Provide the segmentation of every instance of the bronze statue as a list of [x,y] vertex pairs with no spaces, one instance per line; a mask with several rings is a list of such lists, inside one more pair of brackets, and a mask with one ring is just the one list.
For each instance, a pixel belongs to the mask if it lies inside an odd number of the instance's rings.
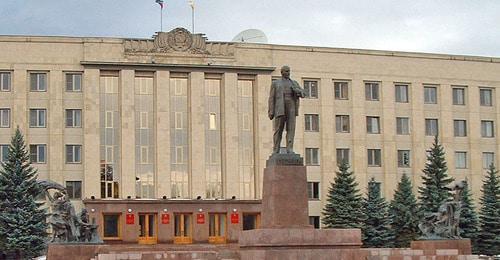
[[274,125],[273,146],[273,154],[279,153],[283,131],[286,124],[286,153],[293,153],[293,146],[296,120],[296,116],[298,116],[299,106],[299,98],[303,98],[305,96],[305,92],[300,86],[297,81],[290,79],[290,68],[284,65],[281,69],[282,78],[277,80],[272,83],[270,91],[268,116],[272,121],[274,118],[273,127]]
[[431,239],[461,239],[459,225],[461,209],[461,195],[465,186],[464,180],[460,182],[455,184],[453,188],[455,192],[453,201],[446,201],[442,203],[438,209],[438,212],[426,214],[418,226],[423,235],[420,239],[426,240]]

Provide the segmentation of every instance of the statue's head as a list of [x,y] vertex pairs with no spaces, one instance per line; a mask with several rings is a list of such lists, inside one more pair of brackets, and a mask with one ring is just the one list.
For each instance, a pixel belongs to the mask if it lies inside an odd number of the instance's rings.
[[282,65],[281,72],[282,77],[288,79],[290,76],[290,67],[286,65],[284,65],[283,67]]

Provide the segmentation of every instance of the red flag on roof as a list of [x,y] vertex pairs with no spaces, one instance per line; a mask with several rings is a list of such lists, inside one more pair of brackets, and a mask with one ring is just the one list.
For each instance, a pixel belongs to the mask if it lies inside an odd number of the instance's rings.
[[164,6],[164,1],[162,0],[156,0],[156,4],[157,2],[160,6],[162,10]]

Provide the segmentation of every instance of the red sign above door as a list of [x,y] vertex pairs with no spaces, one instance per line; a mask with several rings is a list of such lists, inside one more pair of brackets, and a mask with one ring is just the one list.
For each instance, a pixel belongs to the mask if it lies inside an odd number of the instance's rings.
[[170,220],[169,214],[167,212],[166,214],[162,214],[161,217],[162,224],[169,224]]
[[127,213],[126,216],[126,224],[134,224],[135,217],[134,216],[136,215]]
[[204,224],[205,222],[205,214],[201,213],[198,213],[197,216],[197,224]]

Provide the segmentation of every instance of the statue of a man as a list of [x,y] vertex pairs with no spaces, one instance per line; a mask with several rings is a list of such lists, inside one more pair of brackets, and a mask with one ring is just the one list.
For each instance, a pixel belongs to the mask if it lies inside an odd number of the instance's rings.
[[286,124],[286,149],[287,153],[293,153],[293,146],[296,120],[296,116],[298,116],[299,106],[299,98],[302,98],[306,95],[304,91],[295,80],[290,79],[290,68],[284,65],[281,69],[282,78],[277,80],[272,83],[270,91],[268,115],[272,121],[274,118],[273,153],[279,153],[283,131]]

